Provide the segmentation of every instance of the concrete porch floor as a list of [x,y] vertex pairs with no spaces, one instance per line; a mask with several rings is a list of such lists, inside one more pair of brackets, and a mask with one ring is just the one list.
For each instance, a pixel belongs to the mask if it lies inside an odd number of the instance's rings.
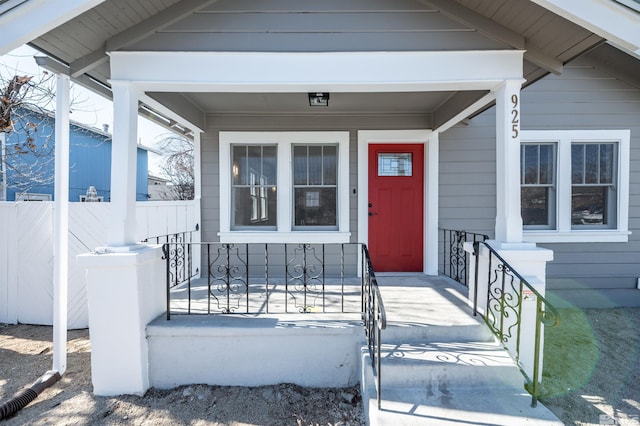
[[[348,386],[360,380],[368,423],[384,425],[459,424],[560,424],[552,413],[540,404],[536,409],[530,407],[530,396],[524,390],[524,379],[514,362],[495,340],[480,317],[474,317],[467,296],[467,288],[447,277],[418,274],[394,274],[382,273],[377,276],[387,316],[387,329],[382,332],[382,410],[377,410],[376,387],[361,324],[360,307],[360,280],[352,277],[345,282],[345,300],[340,300],[337,283],[327,283],[324,302],[325,314],[314,308],[303,314],[291,309],[284,314],[285,292],[281,284],[270,282],[268,314],[264,284],[252,283],[250,293],[259,296],[249,303],[250,314],[224,315],[174,315],[170,321],[159,318],[148,326],[148,334],[152,353],[151,370],[166,376],[153,382],[156,387],[170,387],[196,380],[201,383],[253,386],[281,382],[291,382],[306,386]],[[211,358],[229,366],[237,359],[242,365],[223,371],[207,370],[207,374],[201,373]],[[185,312],[184,288],[172,290],[174,313]],[[207,297],[207,284],[201,280],[192,282],[192,297]],[[177,362],[190,367],[184,377],[165,375]],[[206,302],[192,302],[192,312],[206,313]],[[188,348],[184,356],[169,357],[177,346]],[[271,365],[267,372],[264,368],[251,370],[257,363]],[[243,352],[253,352],[260,361],[254,361]],[[198,353],[207,354],[202,362],[192,356]],[[186,335],[180,342],[169,338]],[[211,339],[211,346],[204,345],[203,339]]]

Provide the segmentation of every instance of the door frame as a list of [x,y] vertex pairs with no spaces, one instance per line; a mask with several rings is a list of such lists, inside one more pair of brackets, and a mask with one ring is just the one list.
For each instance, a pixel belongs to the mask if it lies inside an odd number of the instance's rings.
[[369,144],[403,144],[420,143],[424,144],[424,197],[423,216],[424,224],[423,247],[423,272],[428,275],[438,275],[438,153],[439,141],[438,134],[428,129],[419,129],[415,130],[359,130],[357,138],[358,144],[358,242],[368,244],[369,239],[368,214],[368,168]]

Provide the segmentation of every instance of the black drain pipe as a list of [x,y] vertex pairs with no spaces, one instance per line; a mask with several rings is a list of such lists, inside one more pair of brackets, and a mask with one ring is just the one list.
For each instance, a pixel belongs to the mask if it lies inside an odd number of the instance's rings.
[[8,419],[31,402],[41,393],[47,388],[51,386],[60,380],[61,376],[58,371],[50,370],[45,373],[28,388],[20,391],[11,399],[0,406],[0,420]]

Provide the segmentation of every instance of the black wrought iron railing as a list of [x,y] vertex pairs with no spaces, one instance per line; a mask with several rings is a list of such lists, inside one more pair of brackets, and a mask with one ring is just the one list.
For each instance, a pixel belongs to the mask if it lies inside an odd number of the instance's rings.
[[167,262],[167,276],[172,286],[176,286],[195,277],[199,274],[199,266],[194,263],[192,247],[193,240],[193,236],[199,229],[198,224],[194,230],[168,234],[146,238],[142,242],[154,244],[172,244],[174,249],[164,255]]
[[487,235],[460,230],[447,229],[439,228],[442,232],[442,260],[440,264],[440,273],[446,275],[464,285],[468,287],[469,279],[469,267],[470,255],[464,249],[464,242],[470,242],[475,243],[480,241],[484,241],[489,238]]
[[[527,388],[532,396],[532,408],[537,405],[541,375],[541,345],[543,334],[543,326],[553,327],[559,323],[559,315],[556,309],[519,273],[494,250],[487,242],[477,240],[474,244],[475,267],[473,313],[481,315],[493,333],[511,353],[520,367],[527,381]],[[533,354],[523,354],[523,340],[532,337],[527,333],[523,333],[523,314],[524,302],[535,299],[535,323],[533,339]],[[486,294],[479,294],[479,270],[486,268],[487,275],[487,282]],[[531,378],[526,372],[520,362],[523,355],[532,358],[533,365]],[[488,256],[482,256],[484,264],[481,269],[481,247],[488,249]],[[482,302],[484,309],[479,307],[479,297],[487,297]]]
[[381,340],[382,332],[386,327],[386,314],[381,294],[377,282],[373,266],[366,245],[362,246],[363,257],[363,270],[362,310],[366,336],[367,336],[368,348],[373,370],[376,378],[377,398],[378,409],[381,408],[382,377],[381,364]]
[[[167,319],[173,314],[255,314],[282,313],[361,313],[361,280],[358,276],[358,260],[360,245],[355,243],[335,244],[285,244],[201,243],[167,242],[163,247],[167,273]],[[202,254],[202,273],[198,280],[173,273],[176,263],[198,251]]]

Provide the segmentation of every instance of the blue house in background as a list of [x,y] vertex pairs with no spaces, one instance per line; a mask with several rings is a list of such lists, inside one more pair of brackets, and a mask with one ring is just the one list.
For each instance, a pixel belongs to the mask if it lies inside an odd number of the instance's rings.
[[[17,117],[14,130],[6,135],[6,168],[7,182],[6,201],[27,200],[54,200],[54,165],[55,123],[52,113],[27,110],[23,108],[14,116]],[[101,202],[110,200],[111,154],[111,135],[105,131],[72,122],[70,126],[70,152],[69,201],[74,202],[82,201],[90,186],[94,186]],[[148,201],[148,150],[138,146],[137,158],[136,200],[141,201]]]

